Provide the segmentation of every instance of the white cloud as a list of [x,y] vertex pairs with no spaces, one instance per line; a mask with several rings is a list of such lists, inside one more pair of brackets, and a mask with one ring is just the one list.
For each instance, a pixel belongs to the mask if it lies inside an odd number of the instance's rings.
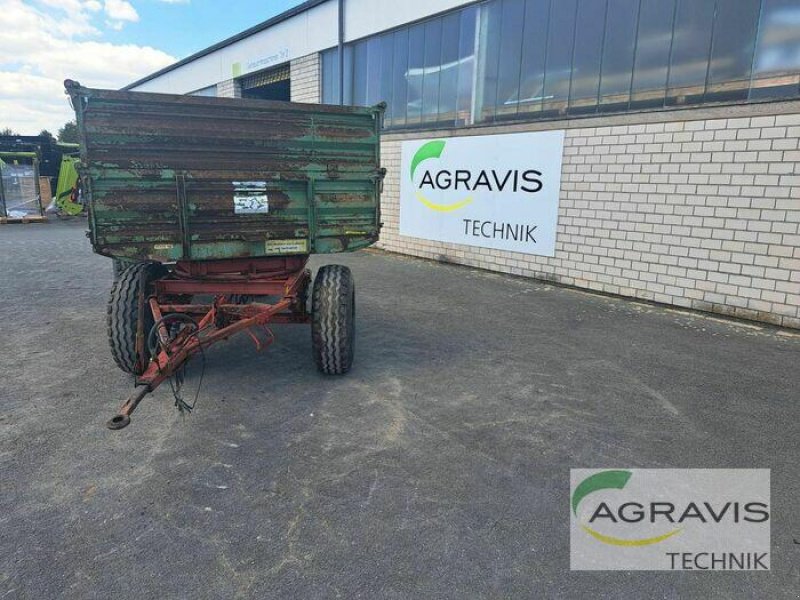
[[117,88],[174,62],[175,58],[155,48],[126,44],[113,44],[102,40],[101,32],[92,23],[90,12],[97,12],[92,0],[40,0],[40,5],[51,7],[43,11],[21,0],[0,0],[0,12],[3,16],[3,26],[0,30],[0,128],[9,127],[22,133],[34,134],[44,128],[54,131],[74,115],[64,94],[63,80],[68,78],[79,81],[88,87]]
[[105,13],[111,20],[118,21],[122,21],[137,22],[139,19],[139,15],[133,6],[125,0],[105,0],[104,7]]
[[136,10],[130,3],[125,0],[105,0],[104,7],[104,11],[108,18],[106,25],[111,28],[118,31],[122,29],[126,22],[138,22],[139,16]]

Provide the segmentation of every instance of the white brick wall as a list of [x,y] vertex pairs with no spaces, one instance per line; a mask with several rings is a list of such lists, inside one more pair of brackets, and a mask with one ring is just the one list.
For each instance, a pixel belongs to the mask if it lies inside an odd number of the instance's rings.
[[292,102],[317,103],[321,102],[320,88],[321,76],[320,56],[318,52],[310,55],[290,61],[290,96]]
[[[383,134],[382,163],[388,170],[382,201],[384,227],[379,245],[387,250],[557,282],[573,286],[800,328],[800,101],[743,106],[694,109],[531,124],[405,134]],[[398,234],[400,150],[402,140],[461,135],[566,128],[556,255],[551,258],[403,237]]]
[[237,98],[241,98],[241,87],[238,81],[234,79],[223,81],[217,84],[217,97]]

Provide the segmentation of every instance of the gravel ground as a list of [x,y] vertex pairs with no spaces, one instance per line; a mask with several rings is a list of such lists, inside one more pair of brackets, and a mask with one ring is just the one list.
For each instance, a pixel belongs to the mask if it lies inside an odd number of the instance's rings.
[[[81,222],[56,222],[47,225],[0,225],[0,597],[11,598],[538,598],[797,598],[800,584],[800,531],[798,469],[800,430],[800,334],[579,292],[530,281],[370,251],[333,258],[352,267],[358,287],[358,348],[354,370],[343,378],[326,378],[315,372],[307,327],[276,327],[277,343],[258,355],[246,335],[211,349],[197,410],[185,419],[176,412],[167,386],[144,401],[127,429],[112,433],[103,426],[131,390],[132,381],[114,367],[105,338],[105,303],[111,279],[111,261],[92,254]],[[759,467],[772,469],[772,571],[744,573],[576,572],[569,571],[569,468],[606,467]],[[197,368],[186,385],[197,385]]]

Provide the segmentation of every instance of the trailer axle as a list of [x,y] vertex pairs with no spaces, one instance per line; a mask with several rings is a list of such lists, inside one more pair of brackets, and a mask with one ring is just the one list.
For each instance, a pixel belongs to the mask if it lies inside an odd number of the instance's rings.
[[[274,294],[279,291],[279,299],[273,304],[258,302],[242,305],[230,303],[228,298],[235,292],[227,292],[216,296],[211,304],[175,303],[175,293],[192,295],[208,293],[210,287],[207,274],[186,273],[176,279],[165,278],[155,282],[156,294],[140,301],[140,320],[146,305],[152,313],[155,331],[142,332],[142,338],[148,346],[152,338],[157,344],[144,371],[137,379],[134,391],[120,409],[119,413],[106,423],[108,429],[119,430],[128,426],[131,420],[130,416],[145,396],[178,372],[192,356],[212,345],[243,331],[248,332],[258,351],[269,345],[274,337],[267,328],[268,340],[264,343],[253,332],[265,328],[268,323],[307,323],[311,321],[303,303],[304,291],[310,281],[310,272],[305,269],[305,257],[290,264],[291,270],[259,276],[230,275],[223,281],[217,273],[214,284],[219,292],[225,286],[245,294],[258,295],[268,291]],[[168,323],[184,323],[182,328],[169,332]],[[159,302],[160,296],[169,301]]]

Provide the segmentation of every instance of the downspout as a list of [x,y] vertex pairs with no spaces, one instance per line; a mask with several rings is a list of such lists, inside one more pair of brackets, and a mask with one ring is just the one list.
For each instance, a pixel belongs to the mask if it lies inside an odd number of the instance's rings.
[[344,29],[344,6],[345,0],[338,0],[338,62],[339,104],[344,105]]

